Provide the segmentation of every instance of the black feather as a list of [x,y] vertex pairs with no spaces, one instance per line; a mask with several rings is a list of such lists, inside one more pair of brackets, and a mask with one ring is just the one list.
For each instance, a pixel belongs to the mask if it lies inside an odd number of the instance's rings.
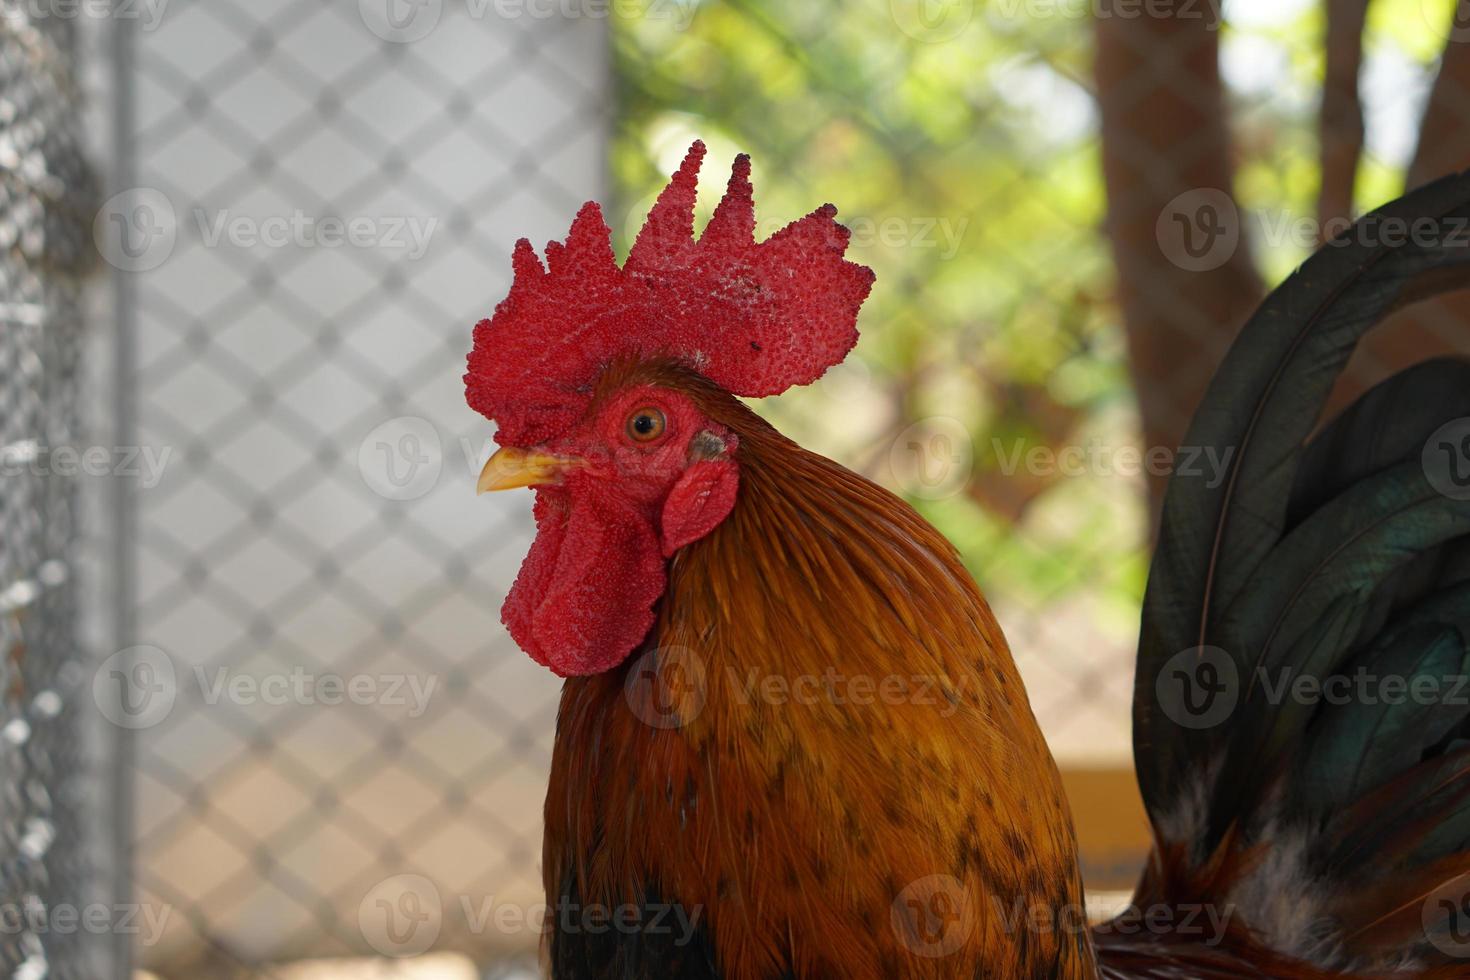
[[[1260,651],[1229,648],[1230,637],[1220,634],[1223,616],[1255,583],[1291,527],[1291,502],[1307,439],[1336,380],[1360,336],[1395,308],[1470,280],[1470,241],[1464,240],[1464,222],[1470,219],[1470,175],[1440,180],[1373,213],[1348,232],[1345,240],[1323,248],[1269,297],[1244,328],[1213,381],[1185,439],[1185,445],[1232,453],[1223,482],[1175,476],[1168,487],[1144,608],[1134,703],[1135,759],[1146,804],[1156,818],[1169,811],[1201,766],[1220,756],[1236,725],[1194,731],[1177,724],[1158,706],[1155,687],[1160,672],[1175,654],[1209,645],[1223,646],[1245,667]],[[1381,232],[1389,221],[1409,226],[1415,219],[1436,219],[1442,229],[1462,229],[1459,240],[1447,234],[1430,244],[1403,243],[1395,248]],[[1436,506],[1427,500],[1411,520],[1427,519]],[[1333,530],[1319,525],[1313,533],[1329,539]],[[1304,510],[1312,494],[1298,493]],[[1384,493],[1385,504],[1404,493]],[[1366,414],[1356,424],[1371,424]],[[1349,516],[1363,518],[1361,507]]]
[[[1269,297],[1247,324],[1209,388],[1184,443],[1229,459],[1223,482],[1175,475],[1169,484],[1144,606],[1134,704],[1134,745],[1140,785],[1168,866],[1163,880],[1202,890],[1207,866],[1250,877],[1287,844],[1276,867],[1322,896],[1392,894],[1379,909],[1371,898],[1313,908],[1322,955],[1370,971],[1406,961],[1443,965],[1446,954],[1401,927],[1404,896],[1426,894],[1470,865],[1470,493],[1451,492],[1431,474],[1436,452],[1454,453],[1458,446],[1431,444],[1443,426],[1461,419],[1470,431],[1470,363],[1449,359],[1426,362],[1383,382],[1313,436],[1329,394],[1361,335],[1408,302],[1470,283],[1470,173],[1440,180],[1369,215],[1342,239],[1323,248]],[[1164,681],[1207,659],[1226,677],[1230,710],[1213,725],[1183,725]],[[1386,235],[1394,223],[1434,230],[1429,240]],[[1176,901],[1230,901],[1230,895],[1170,895]]]

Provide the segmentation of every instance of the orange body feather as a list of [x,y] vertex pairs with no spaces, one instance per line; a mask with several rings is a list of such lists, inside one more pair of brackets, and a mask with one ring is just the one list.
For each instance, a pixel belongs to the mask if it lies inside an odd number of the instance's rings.
[[[1093,954],[1080,918],[1083,898],[1073,833],[1060,783],[1001,632],[953,547],[900,499],[782,437],[732,397],[680,369],[660,366],[631,369],[692,396],[708,414],[740,436],[741,497],[729,520],[674,558],[657,625],[643,653],[614,671],[566,682],[547,801],[544,873],[549,895],[559,895],[569,880],[584,902],[616,907],[644,889],[702,912],[723,974],[733,980],[758,980],[785,975],[844,978],[1093,976]],[[1057,928],[1026,926],[1037,916],[1056,916]]]

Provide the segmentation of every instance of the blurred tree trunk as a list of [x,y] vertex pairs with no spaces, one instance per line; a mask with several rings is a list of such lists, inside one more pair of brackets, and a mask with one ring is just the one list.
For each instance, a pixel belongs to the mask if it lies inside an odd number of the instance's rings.
[[1324,84],[1319,117],[1319,153],[1321,176],[1317,209],[1319,243],[1323,240],[1323,232],[1352,217],[1356,176],[1363,145],[1364,127],[1359,90],[1359,82],[1368,0],[1329,0],[1325,45],[1326,51]]
[[[1146,446],[1176,448],[1223,351],[1263,292],[1232,206],[1234,168],[1218,63],[1219,1],[1176,3],[1170,16],[1141,16],[1137,7],[1104,12],[1096,21],[1096,78],[1101,115],[1103,167],[1108,201],[1107,229],[1118,274],[1118,297],[1128,335],[1131,362]],[[1209,268],[1191,270],[1184,236],[1236,235],[1228,254],[1204,257]],[[1165,480],[1155,477],[1150,485],[1156,508]],[[1227,208],[1213,207],[1223,193]]]
[[[1461,290],[1402,311],[1367,337],[1355,353],[1327,408],[1329,415],[1342,409],[1367,387],[1415,363],[1437,355],[1470,355],[1470,294]],[[1417,149],[1407,173],[1406,191],[1470,166],[1470,42],[1470,0],[1461,0],[1453,23],[1444,25],[1448,39],[1422,121]],[[1330,0],[1329,19],[1341,16],[1344,22],[1338,29],[1329,21],[1329,62],[1334,31],[1347,43],[1346,33],[1356,33],[1354,41],[1360,49],[1363,17],[1350,18],[1339,8],[1348,4],[1367,6],[1364,0]],[[1356,65],[1351,79],[1356,103]],[[1327,182],[1324,151],[1324,187]],[[1328,101],[1324,95],[1324,118]]]
[[1408,174],[1408,187],[1417,187],[1435,178],[1470,166],[1470,0],[1461,0],[1453,24],[1445,26],[1451,36],[1442,57],[1440,69],[1430,95],[1421,127],[1419,144]]
[[[1437,178],[1470,167],[1470,0],[1461,0],[1453,24],[1444,25],[1448,39],[1422,121],[1418,145],[1406,179],[1406,189],[1416,188]],[[1348,379],[1360,387],[1428,357],[1450,354],[1470,355],[1470,292],[1457,291],[1404,310],[1367,338],[1349,366]],[[1337,406],[1345,405],[1352,389],[1338,391]]]
[[[1137,5],[1113,14],[1105,7],[1096,22],[1096,75],[1102,123],[1103,168],[1108,202],[1108,228],[1146,446],[1177,447],[1222,354],[1264,294],[1233,201],[1234,165],[1218,57],[1219,0],[1204,8],[1187,0],[1169,6],[1149,5],[1142,16]],[[1318,128],[1321,181],[1317,204],[1319,229],[1337,231],[1336,223],[1353,216],[1354,188],[1364,137],[1359,82],[1368,0],[1327,0],[1326,67]],[[1462,292],[1402,311],[1361,343],[1328,406],[1330,416],[1387,375],[1435,355],[1470,353],[1470,294]],[[1470,0],[1460,2],[1425,113],[1417,152],[1408,174],[1408,189],[1470,165]],[[1193,233],[1225,243],[1212,254],[1198,255],[1181,236]],[[1165,479],[1155,478],[1150,486],[1154,525]]]

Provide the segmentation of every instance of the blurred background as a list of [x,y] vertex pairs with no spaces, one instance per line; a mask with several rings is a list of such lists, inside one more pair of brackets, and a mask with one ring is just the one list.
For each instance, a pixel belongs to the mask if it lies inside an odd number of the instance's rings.
[[[473,481],[491,446],[491,425],[464,406],[461,378],[471,325],[506,294],[513,240],[561,238],[584,199],[603,201],[623,255],[658,189],[696,136],[711,145],[706,216],[736,151],[754,155],[759,221],[766,234],[830,199],[854,234],[850,256],[879,273],[855,355],[819,383],[757,406],[797,439],[903,494],[959,546],[1001,619],[1069,788],[1091,891],[1103,903],[1130,889],[1148,845],[1128,743],[1132,661],[1158,491],[1173,468],[1213,473],[1221,463],[1181,445],[1190,413],[1228,340],[1258,299],[1345,219],[1470,160],[1470,11],[1449,0],[807,0],[0,0],[0,971],[16,979],[124,977],[135,967],[161,977],[535,977],[539,925],[539,824],[559,683],[513,647],[497,621],[500,603],[530,542],[529,494],[475,499]],[[1444,304],[1411,310],[1360,352],[1348,388],[1437,350],[1467,347],[1465,311]]]

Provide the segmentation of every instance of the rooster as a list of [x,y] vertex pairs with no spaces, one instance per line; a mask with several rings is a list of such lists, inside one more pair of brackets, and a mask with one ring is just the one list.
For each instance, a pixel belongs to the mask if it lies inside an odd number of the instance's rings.
[[[757,243],[748,157],[737,157],[726,193],[698,239],[692,216],[704,147],[697,142],[661,194],[621,268],[597,205],[588,203],[543,262],[525,239],[515,245],[510,295],[476,328],[466,376],[468,403],[495,422],[500,449],[484,467],[480,491],[534,487],[536,539],[503,605],[503,622],[524,652],[565,679],[544,816],[545,958],[555,980],[1324,977],[1470,975],[1470,711],[1449,701],[1285,698],[1272,670],[1317,682],[1364,673],[1435,679],[1465,674],[1470,607],[1470,498],[1429,477],[1443,424],[1470,413],[1470,366],[1433,361],[1386,382],[1314,434],[1318,413],[1358,337],[1398,304],[1465,280],[1470,242],[1351,235],[1324,248],[1265,302],[1224,361],[1194,422],[1188,444],[1232,450],[1227,480],[1173,477],[1145,597],[1134,709],[1136,767],[1156,843],[1129,912],[1103,925],[1089,924],[1069,806],[1000,628],[953,546],[898,497],[784,437],[741,402],[815,381],[856,345],[856,317],[875,277],[844,257],[848,238],[829,204]],[[1398,221],[1462,230],[1470,207],[1470,177],[1440,181],[1376,212],[1354,231]]]

